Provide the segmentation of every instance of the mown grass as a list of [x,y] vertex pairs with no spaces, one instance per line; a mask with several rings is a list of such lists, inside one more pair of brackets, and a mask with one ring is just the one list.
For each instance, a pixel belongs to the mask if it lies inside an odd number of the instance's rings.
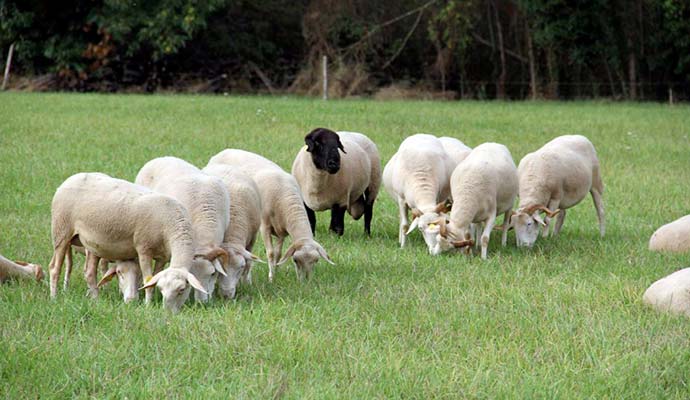
[[[67,177],[79,171],[99,171],[131,181],[147,159],[174,154],[202,167],[212,155],[229,146],[262,153],[288,170],[306,132],[318,126],[364,132],[376,141],[385,163],[405,136],[418,132],[455,136],[472,146],[491,140],[506,144],[516,161],[558,134],[585,133],[597,147],[602,164],[608,225],[606,238],[599,239],[594,208],[589,198],[570,211],[560,238],[540,241],[532,251],[517,251],[512,232],[506,249],[495,235],[487,260],[448,255],[430,258],[420,236],[413,234],[404,251],[397,248],[397,211],[390,197],[382,192],[375,208],[371,239],[364,238],[362,223],[347,220],[345,235],[341,239],[327,232],[328,214],[318,214],[317,237],[337,263],[336,268],[320,262],[313,280],[301,285],[290,267],[280,269],[275,283],[268,284],[266,266],[256,267],[254,286],[241,288],[237,301],[187,306],[180,315],[170,316],[159,305],[122,304],[114,284],[96,302],[86,298],[80,266],[75,272],[71,289],[51,302],[47,283],[15,282],[0,287],[0,398],[151,398],[155,397],[322,398],[685,398],[690,397],[690,320],[656,313],[643,306],[640,295],[652,281],[688,264],[688,258],[647,252],[647,240],[656,227],[690,212],[690,107],[652,104],[618,104],[602,102],[536,103],[322,101],[290,98],[44,94],[0,93],[0,254],[47,264],[51,256],[50,202],[55,189]],[[261,240],[254,252],[265,255]]]

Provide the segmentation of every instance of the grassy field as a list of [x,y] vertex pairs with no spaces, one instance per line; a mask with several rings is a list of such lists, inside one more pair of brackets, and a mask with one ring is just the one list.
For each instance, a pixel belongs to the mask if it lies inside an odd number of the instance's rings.
[[[596,145],[602,165],[608,226],[606,238],[599,239],[595,210],[589,197],[569,212],[560,238],[539,241],[532,251],[517,250],[512,231],[507,248],[500,248],[500,235],[493,236],[487,261],[455,255],[429,256],[420,234],[413,234],[404,250],[397,248],[398,212],[391,198],[383,191],[375,207],[371,238],[364,237],[362,221],[347,220],[343,238],[327,232],[329,214],[318,214],[317,238],[338,266],[320,262],[310,283],[299,284],[291,266],[280,268],[274,284],[268,282],[266,265],[256,267],[254,286],[240,288],[236,302],[215,301],[205,306],[190,304],[177,316],[168,315],[160,305],[122,304],[115,284],[105,289],[97,302],[86,299],[81,267],[76,268],[71,289],[51,302],[47,283],[15,282],[0,287],[0,398],[200,398],[204,397],[273,398],[688,398],[690,394],[690,320],[655,313],[642,305],[641,294],[655,279],[688,265],[688,257],[649,253],[646,241],[657,227],[690,212],[690,107],[652,104],[620,104],[601,102],[539,103],[323,101],[291,98],[0,93],[0,254],[47,265],[51,257],[50,202],[56,187],[70,175],[84,171],[99,171],[131,181],[147,159],[172,154],[201,166],[223,148],[238,147],[263,154],[288,169],[307,132],[318,126],[364,132],[377,143],[385,164],[404,137],[419,132],[456,136],[471,147],[490,140],[508,145],[516,161],[557,135],[581,132]],[[260,238],[254,252],[266,258]]]

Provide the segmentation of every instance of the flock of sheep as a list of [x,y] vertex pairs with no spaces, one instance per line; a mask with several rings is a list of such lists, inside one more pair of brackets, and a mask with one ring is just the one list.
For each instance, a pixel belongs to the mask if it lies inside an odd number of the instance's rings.
[[[68,289],[74,250],[86,254],[84,272],[90,297],[98,297],[99,288],[116,277],[125,302],[138,298],[139,289],[145,289],[145,302],[151,302],[156,287],[161,291],[165,308],[178,313],[193,288],[196,301],[207,302],[217,288],[222,297],[234,298],[239,282],[251,283],[252,263],[264,261],[251,252],[259,231],[265,245],[270,281],[274,279],[275,267],[292,259],[299,279],[309,278],[316,263],[321,259],[333,264],[325,249],[314,238],[317,211],[331,210],[330,231],[343,235],[345,211],[357,220],[364,216],[365,234],[370,234],[374,205],[381,183],[399,206],[399,245],[404,247],[406,236],[419,229],[432,256],[454,249],[470,255],[474,247],[480,248],[481,258],[486,258],[491,231],[500,228],[504,247],[509,229],[515,229],[517,245],[531,247],[539,236],[558,235],[569,209],[591,194],[598,218],[601,237],[605,232],[603,186],[596,149],[584,135],[559,136],[523,158],[517,168],[507,147],[496,143],[485,143],[471,149],[455,138],[416,134],[405,139],[382,171],[377,145],[361,133],[333,131],[319,127],[305,136],[305,145],[297,154],[290,173],[260,155],[238,149],[226,149],[211,158],[203,170],[175,156],[152,159],[142,167],[133,183],[100,173],[77,173],[60,184],[51,205],[53,253],[49,267],[51,297],[57,297],[60,273],[65,263],[64,289]],[[644,301],[660,309],[690,314],[690,267],[655,283],[645,292]],[[651,250],[690,251],[690,216],[658,229],[650,241]],[[43,278],[39,265],[13,262],[0,256],[0,279],[11,276]],[[283,241],[290,235],[292,243],[283,255]],[[499,215],[503,215],[502,225],[495,224]],[[517,210],[512,210],[517,196],[519,200]],[[103,276],[96,280],[99,268]]]

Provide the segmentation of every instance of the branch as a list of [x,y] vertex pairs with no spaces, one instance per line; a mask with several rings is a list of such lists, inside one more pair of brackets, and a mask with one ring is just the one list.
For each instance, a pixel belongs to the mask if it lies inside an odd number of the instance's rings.
[[419,11],[419,12],[416,20],[412,27],[405,37],[402,43],[393,56],[388,60],[384,64],[381,69],[387,68],[399,55],[405,46],[411,36],[416,29],[421,19],[423,13],[423,9]]
[[374,27],[367,33],[363,36],[356,42],[350,45],[344,49],[346,52],[351,50],[351,49],[360,45],[366,40],[370,37],[376,33],[382,28],[388,26],[397,22],[415,13],[419,12],[419,13],[430,6],[439,0],[431,0],[423,5],[407,12],[401,15],[390,20],[384,22]]
[[[523,63],[528,63],[528,60],[526,58],[519,54],[507,49],[504,49],[505,53],[513,57],[519,61]],[[477,33],[472,33],[473,38],[479,42],[480,43],[490,47],[495,51],[495,47],[492,43],[476,34]]]

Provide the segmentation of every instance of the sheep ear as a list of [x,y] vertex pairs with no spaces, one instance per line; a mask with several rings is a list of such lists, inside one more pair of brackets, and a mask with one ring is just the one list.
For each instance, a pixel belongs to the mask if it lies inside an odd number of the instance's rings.
[[306,152],[311,152],[314,150],[316,143],[313,137],[315,131],[312,131],[312,132],[305,136],[305,143],[307,146]]
[[446,200],[446,201],[438,203],[435,208],[435,212],[438,213],[446,213],[451,210],[452,204],[449,200]]
[[97,287],[100,288],[107,283],[110,282],[117,273],[117,270],[115,266],[113,266],[108,269],[99,282],[98,281]]
[[317,250],[320,256],[327,262],[332,265],[336,265],[329,257],[325,250],[321,245],[317,243]]
[[[161,276],[166,270],[163,270],[156,274],[147,281],[149,282],[143,282],[145,283],[139,290],[151,288],[155,286],[159,280]],[[146,279],[144,276],[144,280]]]
[[339,138],[338,141],[338,148],[345,154],[347,154],[341,141],[340,140]]
[[262,260],[257,256],[245,249],[241,249],[242,255],[247,261],[251,261],[249,260],[256,262],[263,263],[265,264],[266,262]]
[[222,275],[227,277],[227,273],[225,271],[223,267],[218,260],[218,258],[216,258],[216,259],[212,261],[215,271]]
[[546,226],[546,224],[539,214],[537,213],[536,212],[533,216],[534,220],[536,221],[543,226]]
[[201,283],[198,279],[198,278],[194,276],[191,272],[187,272],[187,282],[195,289],[207,295],[208,295],[208,293]]
[[281,265],[285,263],[294,253],[296,250],[296,248],[294,244],[292,244],[288,249],[281,260],[275,265]]
[[419,223],[419,218],[414,218],[407,232],[406,231],[406,235],[408,235],[411,233],[418,227]]

